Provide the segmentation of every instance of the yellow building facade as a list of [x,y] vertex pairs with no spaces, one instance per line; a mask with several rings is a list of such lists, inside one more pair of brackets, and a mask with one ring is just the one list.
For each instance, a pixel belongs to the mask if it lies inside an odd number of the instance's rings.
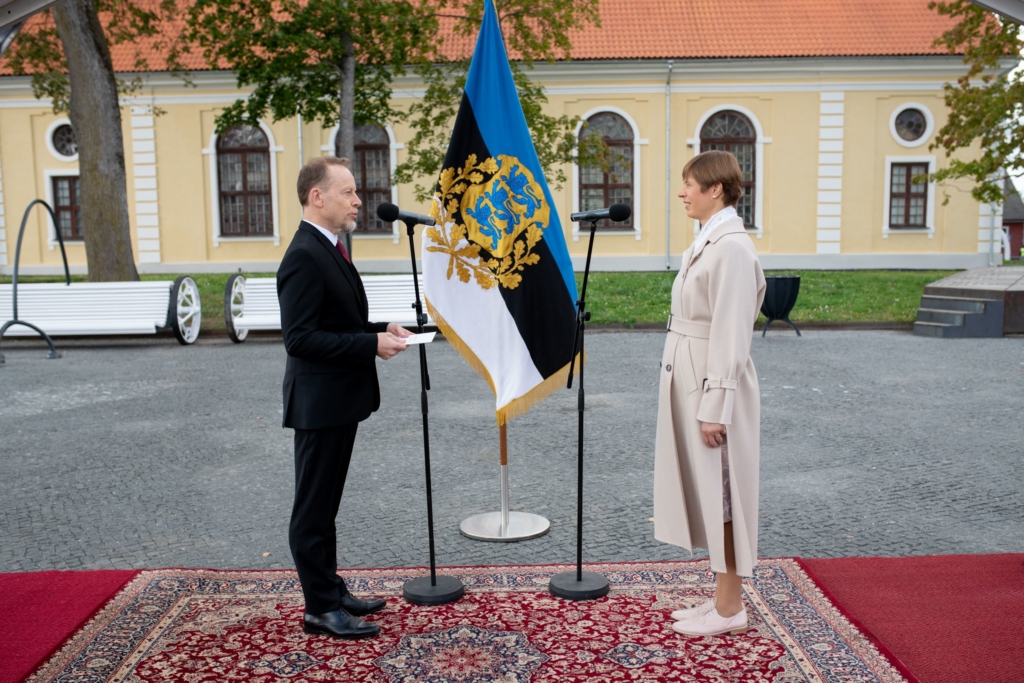
[[[599,203],[600,196],[625,198],[634,208],[629,229],[601,228],[595,241],[593,265],[598,270],[673,270],[698,229],[676,197],[683,165],[704,146],[726,145],[743,157],[749,188],[745,207],[748,231],[765,269],[969,268],[988,264],[990,226],[1001,218],[973,199],[967,185],[912,184],[910,177],[944,166],[943,152],[928,149],[946,118],[942,85],[959,77],[966,68],[957,56],[691,60],[582,60],[538,66],[532,75],[547,88],[549,114],[575,116],[613,126],[616,144],[627,160],[615,177],[566,166],[567,183],[552,191],[573,259],[581,268],[588,240],[568,218],[570,213]],[[297,120],[263,121],[247,147],[230,147],[213,132],[217,113],[243,95],[229,72],[196,72],[192,88],[167,73],[144,74],[145,95],[125,99],[122,110],[132,241],[140,273],[274,272],[302,216],[294,185],[301,162],[309,157],[333,153],[336,130]],[[62,220],[71,221],[77,158],[66,142],[69,121],[32,95],[28,78],[2,77],[0,87],[0,272],[11,273],[19,223],[26,205],[37,197],[65,207]],[[363,273],[409,271],[407,238],[397,225],[354,235],[353,257]],[[38,208],[29,217],[20,255],[24,274],[48,274],[62,271],[54,226]],[[363,185],[403,160],[408,127],[381,125]],[[430,208],[415,201],[412,186],[391,186],[367,193],[421,214]],[[68,223],[63,228],[73,272],[85,272],[84,246]],[[419,96],[420,84],[406,78],[394,84],[394,108],[403,110]],[[234,182],[252,185],[236,197],[223,189]]]

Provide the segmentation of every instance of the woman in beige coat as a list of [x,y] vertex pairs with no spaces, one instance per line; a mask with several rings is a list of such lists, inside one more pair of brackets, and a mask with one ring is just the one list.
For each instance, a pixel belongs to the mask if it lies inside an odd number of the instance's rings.
[[702,228],[693,246],[683,254],[681,269],[673,285],[668,333],[662,361],[656,441],[654,500],[655,538],[691,550],[695,546],[708,549],[716,581],[715,598],[693,608],[673,612],[674,630],[685,635],[713,635],[746,632],[747,616],[742,600],[742,577],[751,577],[757,556],[760,412],[758,378],[749,354],[753,328],[764,294],[765,282],[756,252],[734,207],[742,194],[742,174],[735,157],[726,151],[707,151],[696,156],[684,166],[681,196],[688,216],[700,221]]

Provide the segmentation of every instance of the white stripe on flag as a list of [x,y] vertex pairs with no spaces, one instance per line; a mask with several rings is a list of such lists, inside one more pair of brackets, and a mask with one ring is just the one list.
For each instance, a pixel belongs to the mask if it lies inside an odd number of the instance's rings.
[[[473,280],[468,283],[462,283],[454,273],[450,281],[446,277],[449,255],[424,249],[422,253],[425,296],[440,316],[472,351],[487,370],[494,384],[497,411],[543,382],[543,378],[536,368],[514,320],[510,314],[496,285],[486,291]],[[464,240],[457,247],[462,248],[468,243]]]

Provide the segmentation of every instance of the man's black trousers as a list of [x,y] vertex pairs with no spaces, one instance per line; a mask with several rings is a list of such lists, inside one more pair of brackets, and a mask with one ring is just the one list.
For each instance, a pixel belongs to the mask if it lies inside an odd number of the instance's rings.
[[312,614],[323,614],[340,608],[340,600],[348,591],[342,578],[337,575],[337,542],[335,520],[338,512],[354,444],[358,423],[315,430],[294,429],[296,483],[295,497],[289,530],[289,544],[298,573],[305,601],[305,612]]

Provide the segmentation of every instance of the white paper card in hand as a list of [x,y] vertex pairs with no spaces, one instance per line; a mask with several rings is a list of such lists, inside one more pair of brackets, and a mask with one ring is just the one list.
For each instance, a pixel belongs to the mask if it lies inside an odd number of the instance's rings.
[[430,333],[414,334],[404,339],[407,344],[423,344],[432,342],[437,332],[428,332]]

